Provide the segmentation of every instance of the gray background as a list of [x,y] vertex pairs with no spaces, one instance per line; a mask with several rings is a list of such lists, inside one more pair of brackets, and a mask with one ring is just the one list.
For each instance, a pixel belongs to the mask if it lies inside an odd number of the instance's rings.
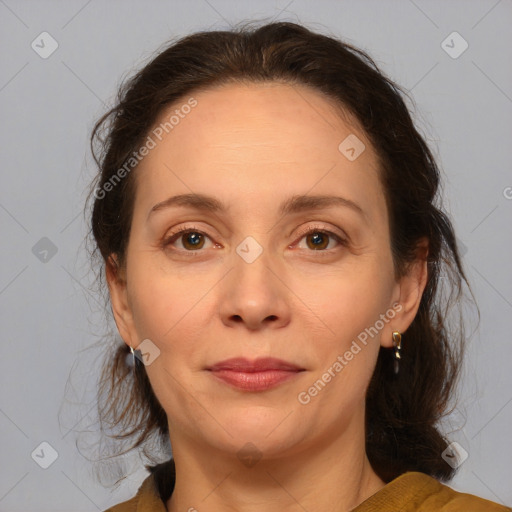
[[[512,501],[512,445],[510,438],[512,411],[511,342],[512,294],[510,257],[512,246],[512,175],[511,171],[512,71],[512,1],[488,1],[258,1],[198,0],[186,1],[42,1],[0,0],[0,68],[1,154],[0,221],[1,235],[0,302],[3,353],[0,359],[0,409],[1,447],[0,511],[99,511],[132,495],[145,475],[136,456],[124,457],[120,473],[134,471],[114,492],[98,483],[91,460],[98,448],[94,422],[94,385],[105,322],[101,309],[102,299],[94,294],[83,240],[86,230],[82,212],[86,186],[95,172],[88,151],[88,138],[93,122],[111,102],[120,79],[145,60],[168,39],[201,29],[220,29],[242,20],[269,18],[302,22],[311,28],[339,36],[369,51],[391,77],[411,91],[417,106],[415,116],[445,170],[445,197],[464,251],[464,261],[481,310],[480,330],[472,336],[458,407],[447,422],[452,437],[470,454],[452,483],[453,487],[511,505]],[[44,440],[58,452],[58,457],[48,469],[40,468],[30,455]],[[46,30],[60,45],[48,59],[41,58],[30,45]],[[470,46],[457,58],[450,57],[440,44],[456,30]],[[49,462],[50,450],[38,448],[40,462]],[[460,50],[462,42],[454,39],[452,52]]]

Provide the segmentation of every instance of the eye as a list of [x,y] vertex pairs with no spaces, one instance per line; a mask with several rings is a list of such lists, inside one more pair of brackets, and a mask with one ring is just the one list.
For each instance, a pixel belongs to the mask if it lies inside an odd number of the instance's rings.
[[[214,244],[208,235],[192,226],[180,229],[170,234],[162,243],[162,247],[174,246],[176,250],[188,252],[196,252],[207,247],[208,240],[212,244],[208,247],[221,247],[217,244]],[[336,244],[346,246],[348,242],[341,236],[327,229],[316,227],[310,227],[299,235],[299,241],[291,245],[297,245],[301,248],[305,248],[314,251],[328,251],[336,248]],[[305,240],[306,248],[301,244],[302,240]]]
[[207,240],[211,241],[209,236],[193,227],[187,227],[179,230],[173,233],[163,241],[162,245],[164,248],[179,242],[177,249],[190,252],[199,250],[204,248]]
[[[347,241],[339,235],[328,230],[315,227],[307,229],[309,230],[301,234],[300,243],[304,238],[306,248],[315,251],[324,251],[336,248],[336,244],[344,246],[347,245]],[[299,245],[300,249],[305,247]]]

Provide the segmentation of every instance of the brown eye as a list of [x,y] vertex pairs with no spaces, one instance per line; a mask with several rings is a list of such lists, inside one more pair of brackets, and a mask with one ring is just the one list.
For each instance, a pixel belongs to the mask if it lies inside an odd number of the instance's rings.
[[184,248],[188,250],[194,250],[201,249],[204,245],[205,240],[203,234],[196,232],[187,232],[181,236],[182,243]]
[[340,249],[342,247],[346,247],[348,244],[347,240],[339,235],[323,228],[314,227],[302,232],[298,244],[297,243],[298,248],[310,251],[328,252],[332,250]]
[[326,248],[329,244],[329,236],[327,233],[319,232],[314,232],[306,236],[306,242],[309,249],[316,250],[322,250]]
[[208,248],[207,243],[210,243],[210,247],[214,245],[210,239],[210,237],[204,233],[194,228],[185,228],[175,232],[164,240],[162,244],[162,248],[167,248],[183,252],[193,252]]

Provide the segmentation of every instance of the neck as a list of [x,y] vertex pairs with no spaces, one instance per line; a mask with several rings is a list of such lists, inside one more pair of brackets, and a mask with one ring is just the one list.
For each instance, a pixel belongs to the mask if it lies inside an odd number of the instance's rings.
[[174,440],[173,446],[180,447],[172,451],[176,466],[176,482],[174,491],[167,503],[168,512],[189,511],[207,512],[220,510],[244,512],[261,511],[264,506],[265,512],[284,512],[302,510],[330,510],[334,512],[350,511],[385,485],[371,467],[364,451],[364,434],[357,440],[338,437],[334,442],[324,442],[322,446],[316,444],[298,453],[270,460],[261,459],[251,467],[243,464],[235,454],[228,454],[210,448],[191,446]]

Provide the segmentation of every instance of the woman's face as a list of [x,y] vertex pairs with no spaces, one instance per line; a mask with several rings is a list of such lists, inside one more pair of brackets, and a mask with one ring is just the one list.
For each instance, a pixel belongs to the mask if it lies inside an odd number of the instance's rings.
[[172,442],[186,439],[201,446],[236,454],[248,443],[269,458],[293,453],[342,436],[360,436],[363,431],[365,394],[381,344],[390,347],[392,330],[404,331],[413,319],[418,301],[418,281],[395,281],[390,246],[388,216],[376,155],[363,131],[341,119],[329,101],[309,87],[276,84],[233,84],[193,94],[196,106],[186,108],[188,97],[165,112],[158,123],[177,115],[166,129],[154,127],[149,151],[136,170],[136,197],[123,281],[109,277],[115,319],[125,343],[142,349],[150,382],[168,417]]

